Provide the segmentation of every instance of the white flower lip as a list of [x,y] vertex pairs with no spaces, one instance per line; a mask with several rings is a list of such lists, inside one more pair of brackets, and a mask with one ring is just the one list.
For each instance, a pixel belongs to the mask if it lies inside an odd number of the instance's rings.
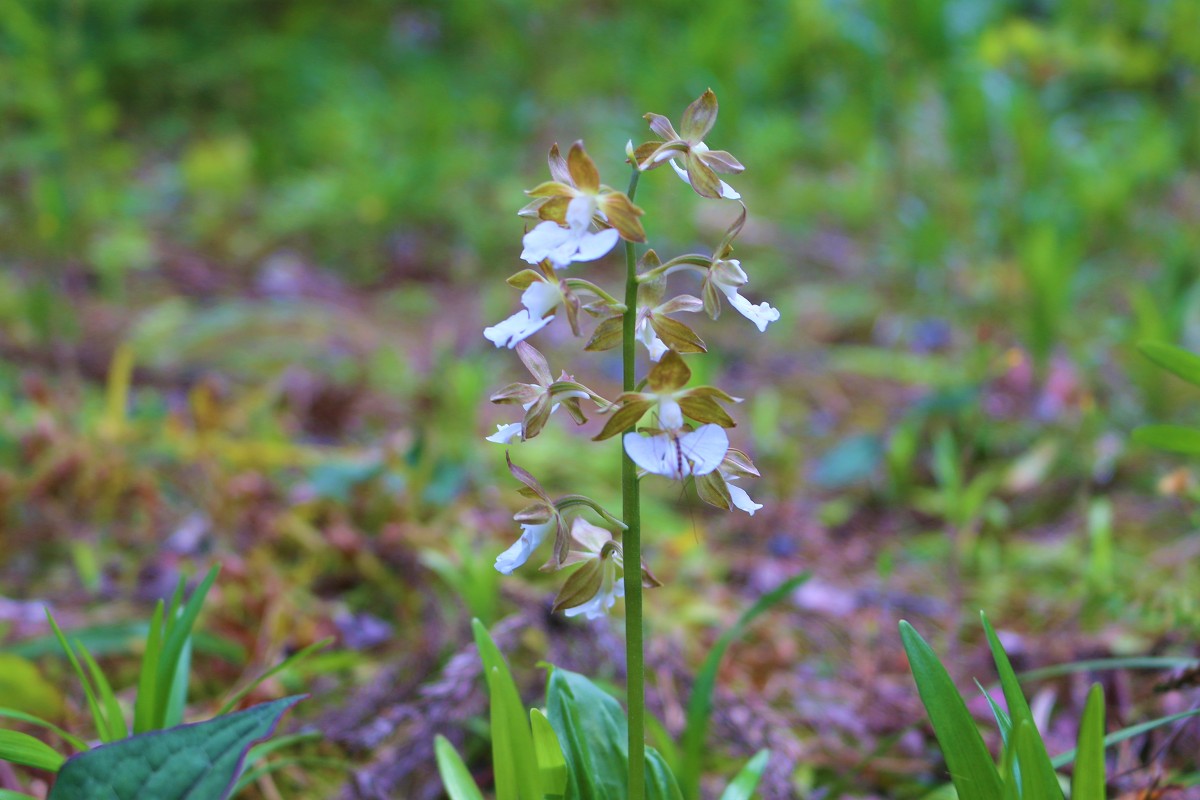
[[497,432],[489,436],[485,437],[486,441],[503,444],[508,444],[514,441],[521,441],[523,438],[523,425],[520,421],[515,423],[503,424],[497,425]]
[[729,449],[728,436],[720,425],[709,423],[687,433],[679,434],[665,432],[652,436],[635,433],[626,433],[623,438],[625,451],[636,465],[648,472],[679,480],[689,475],[702,476],[718,468]]
[[527,308],[494,325],[484,329],[484,336],[498,347],[515,348],[516,344],[542,329],[554,319],[553,315],[542,318],[532,315]]
[[545,539],[551,531],[555,530],[556,524],[553,519],[545,523],[537,524],[522,524],[523,533],[515,543],[497,557],[495,563],[495,568],[503,574],[509,575],[516,569],[524,564]]
[[553,221],[544,221],[525,234],[521,258],[528,263],[536,264],[548,258],[557,270],[567,267],[573,262],[585,262],[601,258],[615,247],[621,235],[613,227],[593,233],[589,231],[592,218],[598,211],[595,199],[587,195],[573,198],[568,205],[565,217],[568,225],[564,227]]

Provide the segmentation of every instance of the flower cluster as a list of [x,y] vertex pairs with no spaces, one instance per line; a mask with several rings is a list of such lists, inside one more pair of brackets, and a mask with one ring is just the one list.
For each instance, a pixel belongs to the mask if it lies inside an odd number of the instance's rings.
[[[741,211],[711,254],[687,254],[662,261],[654,250],[646,250],[635,266],[631,254],[625,304],[596,284],[565,272],[575,263],[595,261],[607,255],[620,241],[644,244],[643,212],[628,195],[601,183],[598,169],[581,142],[574,142],[564,158],[556,144],[550,149],[548,163],[551,179],[526,192],[532,200],[518,213],[536,223],[525,233],[521,258],[532,266],[509,277],[509,284],[520,291],[521,310],[483,332],[498,347],[513,348],[533,378],[533,383],[512,383],[490,396],[493,403],[519,405],[524,413],[520,420],[501,425],[487,440],[508,445],[537,437],[553,413],[563,407],[577,424],[586,423],[585,404],[607,418],[595,441],[621,436],[624,452],[642,477],[652,474],[694,483],[698,497],[712,505],[753,515],[760,507],[736,481],[760,475],[747,454],[731,446],[727,431],[736,424],[723,405],[741,402],[714,386],[689,386],[692,375],[683,355],[707,352],[705,343],[678,315],[703,312],[716,320],[723,300],[763,331],[781,314],[767,302],[754,303],[741,294],[749,279],[739,260],[732,258],[734,244],[746,223],[746,208],[739,193],[716,175],[742,173],[744,166],[728,152],[710,149],[704,141],[717,119],[717,99],[710,89],[685,109],[678,132],[667,118],[653,113],[644,116],[658,140],[625,147],[629,162],[639,174],[669,163],[678,176],[703,198],[736,200]],[[624,555],[620,534],[627,526],[588,497],[573,494],[553,500],[531,474],[508,459],[509,470],[531,503],[514,516],[522,531],[519,539],[496,559],[496,568],[507,575],[527,562],[547,539],[554,538],[553,552],[542,570],[572,569],[554,605],[568,616],[603,617],[623,594]],[[558,317],[563,311],[575,336],[581,336],[581,311],[598,320],[583,349],[602,352],[628,342],[629,330],[648,352],[651,365],[637,391],[627,391],[611,402],[563,371],[556,380],[545,357],[526,341]],[[694,273],[700,278],[698,294],[667,297],[668,277],[676,273]],[[660,585],[644,563],[640,564],[642,587]],[[589,509],[608,527],[601,527],[578,514]],[[633,362],[625,361],[629,382]]]

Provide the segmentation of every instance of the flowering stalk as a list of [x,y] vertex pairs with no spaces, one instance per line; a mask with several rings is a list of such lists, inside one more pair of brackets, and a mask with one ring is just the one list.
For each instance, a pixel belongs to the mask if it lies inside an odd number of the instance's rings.
[[[629,777],[628,787],[630,800],[641,800],[644,795],[644,639],[643,608],[640,575],[635,571],[627,571],[624,577],[626,612],[626,656]],[[637,301],[638,297],[637,262],[633,241],[625,241],[626,284],[622,350],[623,372],[623,392],[630,393],[636,389],[636,330],[638,314]],[[640,486],[636,466],[628,452],[622,447],[622,515],[626,528],[623,540],[626,557],[636,564],[641,562]],[[634,165],[627,194],[632,202],[635,195],[641,171]],[[636,419],[626,432],[635,433]]]
[[[658,140],[625,150],[633,170],[625,194],[600,183],[599,172],[579,141],[563,156],[556,145],[549,150],[548,165],[552,179],[527,192],[533,199],[519,214],[539,221],[524,237],[521,258],[537,269],[522,269],[507,281],[521,292],[522,310],[483,331],[496,346],[514,350],[535,381],[510,384],[491,395],[494,403],[520,405],[524,418],[501,426],[488,440],[508,445],[534,439],[560,407],[578,424],[586,423],[585,405],[607,418],[595,441],[620,436],[622,444],[622,511],[620,520],[581,494],[552,498],[532,474],[508,460],[509,470],[531,503],[513,516],[522,531],[519,539],[497,557],[496,568],[506,575],[521,567],[553,536],[553,551],[543,570],[572,569],[554,602],[554,610],[598,620],[625,597],[628,740],[628,799],[641,800],[646,795],[643,589],[660,585],[642,559],[640,481],[646,474],[693,482],[699,499],[716,507],[753,514],[760,506],[734,481],[759,474],[747,454],[731,447],[726,430],[737,424],[721,404],[741,401],[713,386],[688,386],[693,374],[682,356],[706,352],[704,341],[673,315],[703,311],[716,320],[724,300],[762,331],[780,316],[768,303],[753,304],[739,293],[750,279],[731,253],[747,217],[739,193],[715,175],[740,173],[744,167],[728,152],[710,149],[702,140],[717,119],[717,101],[710,89],[686,109],[678,132],[664,116],[645,115]],[[668,164],[701,197],[738,201],[742,212],[710,255],[684,255],[662,262],[652,249],[638,259],[634,244],[646,242],[641,209],[633,203],[641,173]],[[562,309],[574,336],[583,336],[580,311],[599,320],[583,350],[598,351],[622,347],[623,393],[608,401],[563,370],[556,380],[547,359],[526,341],[551,323]],[[623,301],[586,279],[560,276],[559,272],[606,256],[621,239],[625,244],[626,271]],[[669,274],[693,273],[700,278],[700,297],[684,294],[664,299]],[[652,366],[639,381],[636,354],[638,341],[645,346]],[[586,509],[602,520],[603,528],[578,515]]]

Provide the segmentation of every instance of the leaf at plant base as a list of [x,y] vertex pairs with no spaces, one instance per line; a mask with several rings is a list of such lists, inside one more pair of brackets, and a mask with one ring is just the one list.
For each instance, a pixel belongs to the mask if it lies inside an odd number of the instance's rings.
[[472,621],[473,632],[486,677],[492,712],[491,724],[494,753],[497,746],[507,749],[509,762],[504,768],[511,766],[517,794],[522,800],[542,800],[538,790],[538,774],[532,734],[526,720],[526,711],[505,659],[481,622],[477,619]]
[[224,800],[234,784],[246,753],[253,743],[270,735],[283,713],[302,698],[297,696],[258,705],[246,710],[207,721],[134,736],[74,756],[63,765],[48,800],[79,800],[83,798],[103,798],[112,800]]
[[1200,454],[1200,430],[1183,426],[1167,424],[1155,424],[1137,427],[1133,432],[1132,439],[1135,443],[1171,452],[1191,455]]
[[1014,743],[1016,759],[1020,766],[1021,800],[1061,800],[1063,793],[1053,769],[1048,773],[1037,767],[1045,752],[1044,743],[1032,720],[1025,717],[1014,729]]
[[1138,348],[1143,355],[1159,366],[1169,371],[1178,377],[1196,386],[1200,386],[1200,356],[1178,347],[1162,342],[1146,341],[1139,343]]
[[1105,800],[1104,721],[1105,717],[1104,696],[1099,683],[1092,685],[1087,698],[1078,733],[1076,762],[1071,784],[1071,800]]
[[8,707],[40,717],[51,718],[59,718],[63,711],[62,695],[55,687],[43,678],[35,665],[22,657],[6,653],[0,653],[0,697]]
[[542,711],[536,708],[530,710],[530,721],[539,773],[540,790],[544,795],[553,798],[565,795],[568,778],[568,770],[561,746],[550,722]]
[[1058,779],[1040,734],[1035,727],[1031,712],[1004,648],[985,615],[981,613],[981,618],[999,676],[1007,707],[1010,720],[1014,730],[1027,721],[1030,728],[1022,747],[1017,752],[1023,787],[1030,780],[1050,797],[1061,800],[1063,796],[1059,786]]
[[1003,800],[1003,788],[996,768],[975,723],[949,675],[929,646],[908,622],[900,621],[900,633],[919,694],[930,720],[954,785],[960,797],[975,800]]
[[735,623],[719,637],[707,656],[696,676],[688,704],[683,746],[683,761],[681,769],[685,797],[699,798],[700,774],[702,770],[701,757],[712,707],[712,698],[721,661],[731,644],[742,636],[754,619],[788,596],[811,576],[806,572],[787,579],[770,591],[761,596],[750,608],[746,609]]
[[557,668],[551,673],[547,688],[547,716],[561,745],[570,772],[566,796],[580,800],[615,800],[626,797],[628,741],[625,716],[618,702],[580,674]]
[[61,767],[65,760],[63,756],[42,741],[30,735],[15,731],[0,729],[0,760],[44,770],[55,772]]
[[445,737],[438,735],[435,739],[435,753],[438,770],[446,792],[450,800],[483,800],[483,796],[463,761],[453,746]]
[[645,800],[683,800],[683,796],[678,783],[662,755],[652,748],[647,748],[645,762]]
[[727,786],[720,797],[720,800],[751,800],[769,761],[770,752],[766,748],[759,751],[752,757]]

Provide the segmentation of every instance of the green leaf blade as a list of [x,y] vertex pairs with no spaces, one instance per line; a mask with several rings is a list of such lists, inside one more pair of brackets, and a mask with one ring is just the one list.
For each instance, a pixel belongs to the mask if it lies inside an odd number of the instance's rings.
[[35,737],[20,732],[0,729],[0,760],[57,773],[66,759],[51,747]]
[[483,796],[461,757],[453,746],[445,737],[438,735],[435,739],[435,756],[440,776],[447,794],[450,800],[483,800]]
[[1105,785],[1104,728],[1105,712],[1103,691],[1099,683],[1093,685],[1089,691],[1079,729],[1076,753],[1076,762],[1072,780],[1071,800],[1105,800]]
[[930,720],[950,773],[951,779],[960,797],[976,800],[1003,800],[1003,786],[997,770],[975,723],[949,675],[932,650],[909,623],[901,621],[900,633],[919,694]]

